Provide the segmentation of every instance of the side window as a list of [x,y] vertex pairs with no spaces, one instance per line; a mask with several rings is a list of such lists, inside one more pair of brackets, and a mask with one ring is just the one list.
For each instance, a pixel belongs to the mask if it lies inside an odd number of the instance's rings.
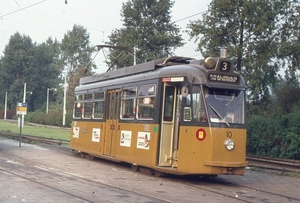
[[84,98],[83,114],[83,118],[91,118],[92,114],[93,106],[93,94],[85,94],[83,100]]
[[76,118],[81,118],[82,114],[83,102],[83,95],[75,95],[74,104],[74,112],[73,117]]
[[137,89],[136,87],[133,87],[129,88],[125,88],[122,90],[121,97],[122,98],[121,103],[121,110],[120,117],[123,119],[134,119],[135,116],[136,104]]
[[184,106],[183,111],[183,117],[184,121],[189,122],[192,120],[191,117],[191,109],[192,97],[191,92],[189,86],[186,86],[188,94],[184,97],[183,98],[183,102]]
[[207,117],[205,112],[205,108],[202,95],[201,96],[201,91],[199,86],[193,86],[192,89],[192,103],[193,117],[193,121],[198,122],[207,122]]
[[155,106],[154,107],[155,102],[156,90],[156,85],[152,84],[153,85],[143,85],[139,87],[138,92],[138,105],[137,110],[138,110],[137,114],[137,118],[139,119],[148,120],[153,120],[154,116],[154,112]]
[[94,107],[93,118],[98,119],[103,119],[104,117],[104,110],[105,92],[97,92],[95,93],[94,94]]
[[173,119],[173,110],[174,98],[175,100],[174,95],[174,87],[166,87],[165,102],[164,106],[165,106],[163,119],[165,120],[163,121],[172,121]]

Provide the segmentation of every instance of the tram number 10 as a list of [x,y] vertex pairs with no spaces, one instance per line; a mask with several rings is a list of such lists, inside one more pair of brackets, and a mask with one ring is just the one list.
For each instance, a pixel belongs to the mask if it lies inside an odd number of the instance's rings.
[[226,134],[227,138],[232,138],[232,132],[231,131],[227,131]]

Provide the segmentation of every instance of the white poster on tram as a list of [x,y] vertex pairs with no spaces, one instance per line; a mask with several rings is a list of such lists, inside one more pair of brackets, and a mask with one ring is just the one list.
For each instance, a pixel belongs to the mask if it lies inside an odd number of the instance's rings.
[[100,132],[101,132],[100,128],[93,128],[92,135],[92,141],[95,142],[100,142]]
[[142,149],[149,149],[150,139],[150,133],[148,132],[138,132],[137,144],[137,148]]
[[122,130],[121,133],[120,142],[120,146],[129,147],[131,146],[131,143],[132,131],[126,131]]
[[73,138],[79,138],[79,132],[80,128],[75,126],[74,128],[73,126]]

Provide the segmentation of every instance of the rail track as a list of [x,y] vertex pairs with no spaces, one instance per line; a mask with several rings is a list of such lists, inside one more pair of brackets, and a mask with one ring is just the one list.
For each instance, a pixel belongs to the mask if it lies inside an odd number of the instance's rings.
[[247,160],[249,164],[249,167],[260,168],[260,169],[276,171],[280,173],[288,172],[292,172],[299,173],[300,175],[300,160],[284,159],[273,158],[267,157],[247,156]]
[[[38,185],[38,187],[48,191],[56,190],[60,194],[67,196],[72,199],[88,202],[97,202],[85,194],[81,194],[73,193],[68,187],[60,188],[57,183],[63,183],[68,182],[69,186],[75,184],[74,181],[82,187],[90,188],[90,191],[99,191],[99,188],[104,188],[106,194],[111,193],[111,190],[121,192],[132,198],[136,198],[142,196],[143,199],[149,199],[153,202],[172,202],[165,188],[171,185],[180,190],[176,192],[178,197],[189,197],[193,203],[195,198],[220,196],[223,202],[242,202],[246,203],[257,202],[300,202],[300,198],[295,195],[289,193],[284,190],[276,191],[276,187],[280,188],[277,184],[270,189],[261,181],[263,174],[268,175],[272,175],[265,173],[258,173],[254,171],[249,171],[245,176],[246,179],[241,180],[242,177],[225,176],[216,178],[206,179],[199,176],[176,176],[172,175],[161,178],[153,176],[141,176],[143,179],[137,178],[138,182],[141,182],[141,186],[136,186],[137,182],[130,179],[125,179],[122,174],[131,174],[130,170],[127,164],[123,166],[123,164],[106,162],[106,160],[97,159],[95,165],[85,161],[81,162],[87,164],[80,167],[89,168],[91,173],[82,173],[82,170],[72,165],[56,165],[49,161],[50,165],[46,165],[45,162],[40,163],[41,158],[31,160],[27,153],[28,160],[20,156],[10,156],[2,153],[0,157],[1,165],[0,170],[2,170],[10,176],[25,180],[29,183]],[[272,159],[265,157],[256,157],[248,156],[249,168],[260,168],[266,170],[296,171],[299,161],[280,159]],[[75,157],[80,157],[80,153],[75,153],[67,146],[68,142],[64,141],[62,145],[61,140],[48,139],[27,135],[22,135],[22,141],[42,146],[53,150],[55,155],[59,151],[63,151],[63,155],[70,158]],[[154,185],[153,190],[148,189],[146,193],[136,189],[136,187],[142,188],[142,182],[146,182],[150,185]],[[3,135],[11,139],[18,140],[19,134],[0,132]],[[21,163],[21,169],[19,164],[16,171],[11,170],[11,163],[17,163]],[[104,172],[115,171],[117,173],[108,173],[113,175],[107,175],[108,180],[101,176]],[[51,181],[45,180],[41,177],[52,177]],[[293,169],[287,169],[286,165],[293,165]],[[57,155],[52,157],[52,161],[58,159]],[[105,163],[102,168],[98,166],[102,166],[96,163]],[[42,178],[36,179],[36,173]],[[92,172],[102,170],[99,174]],[[139,176],[138,174],[130,177],[132,178]],[[273,179],[281,176],[271,176]],[[184,189],[184,195],[180,195]],[[190,202],[188,201],[178,201],[176,202]],[[95,177],[100,174],[99,179]],[[258,179],[254,174],[258,174]],[[11,161],[11,157],[13,157],[13,162]],[[282,177],[286,179],[291,177]],[[103,192],[100,197],[103,198]],[[115,170],[107,170],[112,168]],[[30,177],[31,173],[34,177]],[[128,185],[132,186],[132,190]],[[40,153],[39,157],[43,156]]]
[[40,143],[54,145],[64,145],[62,144],[68,145],[69,143],[69,141],[62,140],[50,138],[48,138],[37,136],[23,134],[21,135],[17,133],[8,132],[0,131],[0,135],[3,135],[9,138],[16,140],[20,140],[21,142],[32,143]]
[[[300,160],[282,159],[266,157],[248,156],[247,155],[247,160],[249,164],[248,167],[262,170],[267,171],[273,171],[276,173],[282,174],[286,172],[291,172],[300,174]],[[22,134],[21,137],[19,134],[10,132],[6,132],[0,131],[0,135],[3,135],[9,138],[17,140],[21,139],[22,142],[38,144],[38,143],[42,144],[53,145],[69,145],[69,141],[53,139],[51,138],[46,138],[37,136],[27,135]]]

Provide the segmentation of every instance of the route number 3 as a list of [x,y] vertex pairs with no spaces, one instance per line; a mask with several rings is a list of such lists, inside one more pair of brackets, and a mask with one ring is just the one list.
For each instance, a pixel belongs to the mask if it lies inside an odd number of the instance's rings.
[[230,63],[225,61],[223,61],[222,63],[221,61],[220,67],[220,71],[224,72],[228,72],[230,69]]

